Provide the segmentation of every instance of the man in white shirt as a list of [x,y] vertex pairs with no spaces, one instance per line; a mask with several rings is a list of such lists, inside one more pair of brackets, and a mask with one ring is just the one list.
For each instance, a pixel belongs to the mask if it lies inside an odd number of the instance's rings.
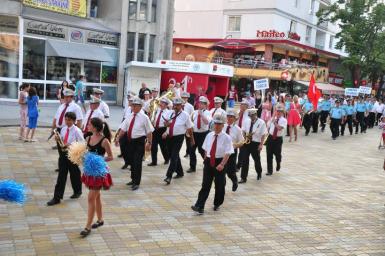
[[151,96],[149,91],[145,91],[144,94],[143,105],[142,109],[146,112],[144,113],[147,113],[148,115],[150,106],[151,100]]
[[282,137],[284,133],[285,128],[287,125],[287,121],[284,117],[284,108],[279,105],[276,109],[277,113],[275,118],[271,120],[269,124],[268,123],[268,128],[269,136],[266,142],[267,166],[268,171],[266,175],[273,175],[273,156],[275,156],[276,162],[276,171],[279,171],[281,167],[281,163],[282,155],[281,156],[283,140]]
[[260,160],[260,153],[263,147],[264,138],[265,138],[267,130],[265,122],[261,119],[258,118],[257,113],[257,109],[249,109],[248,112],[250,118],[242,129],[244,136],[248,142],[242,147],[244,150],[241,173],[241,181],[238,183],[246,183],[248,175],[249,167],[249,159],[251,154],[254,161],[255,167],[257,174],[257,180],[260,180],[262,177],[262,168]]
[[109,107],[102,99],[102,97],[104,93],[104,91],[98,88],[93,88],[93,95],[101,100],[99,108],[102,112],[104,115],[105,119],[108,119],[110,115],[110,112]]
[[[194,107],[188,101],[190,97],[190,93],[186,92],[182,92],[181,95],[182,100],[183,98],[184,103],[182,107],[183,111],[184,110],[190,117],[194,111]],[[186,147],[186,152],[184,156],[185,158],[189,156],[191,151],[191,145],[190,138],[186,136],[185,135]]]
[[204,157],[204,151],[202,147],[204,141],[206,136],[209,132],[209,126],[212,117],[210,113],[207,109],[209,102],[205,96],[201,96],[199,99],[199,109],[194,111],[192,115],[192,120],[194,125],[193,128],[193,135],[195,143],[191,148],[190,155],[190,168],[186,173],[191,173],[196,171],[197,160],[196,155],[196,150],[198,147],[198,151],[202,158]]
[[98,118],[104,121],[104,115],[100,109],[99,108],[101,100],[91,95],[91,98],[89,102],[90,103],[90,107],[88,111],[86,112],[85,117],[82,129],[83,130],[84,138],[88,137],[89,136],[93,134],[89,131],[89,124],[92,118]]
[[202,187],[199,193],[196,203],[192,206],[192,210],[200,214],[203,214],[206,201],[209,195],[213,181],[214,181],[215,185],[214,207],[214,211],[217,211],[224,201],[226,177],[225,167],[230,156],[234,151],[231,136],[222,131],[227,118],[219,114],[214,116],[214,130],[207,135],[203,144],[203,148],[205,152]]
[[377,126],[381,120],[380,121],[383,111],[384,113],[385,107],[384,109],[384,104],[381,98],[380,100],[379,98],[378,102],[378,106],[376,108],[376,123],[375,125]]
[[174,98],[173,105],[174,111],[171,112],[166,121],[165,125],[167,128],[166,132],[162,136],[163,139],[167,139],[168,148],[170,155],[170,161],[165,180],[166,184],[169,185],[171,181],[173,173],[176,172],[177,174],[176,178],[180,178],[184,176],[183,168],[182,167],[180,158],[179,153],[183,143],[184,137],[187,132],[191,138],[191,144],[194,145],[195,143],[192,131],[193,124],[192,123],[189,115],[184,111],[182,109],[183,100],[180,98]]
[[[249,103],[247,100],[243,100],[240,104],[240,109],[238,115],[238,119],[236,122],[237,125],[242,129],[249,120],[250,119],[248,115]],[[241,169],[242,165],[242,156],[244,153],[244,147],[241,147],[238,155],[237,168],[238,170]]]
[[166,125],[165,127],[165,122],[170,114],[171,110],[168,110],[167,105],[168,107],[169,101],[167,98],[163,98],[160,100],[159,107],[155,114],[155,118],[153,121],[153,125],[155,129],[153,133],[153,137],[151,151],[151,157],[152,161],[147,165],[150,166],[155,166],[157,165],[157,161],[158,145],[160,146],[161,152],[165,161],[164,163],[166,166],[169,162],[170,157],[168,152],[166,140],[165,141],[162,137],[163,134],[167,129]]
[[124,149],[123,153],[128,160],[129,158],[129,164],[131,164],[131,181],[126,185],[131,186],[133,191],[138,189],[141,181],[142,169],[142,164],[145,151],[150,151],[152,143],[152,133],[154,129],[148,116],[141,112],[143,101],[138,98],[134,98],[132,102],[132,110],[133,112],[131,116],[125,120],[121,126],[121,129],[119,133],[119,139],[115,142],[118,146],[120,137],[127,136],[127,143]]
[[81,130],[76,126],[74,124],[77,118],[75,112],[65,112],[65,125],[63,125],[59,135],[61,139],[55,138],[59,141],[60,139],[63,145],[58,144],[59,156],[59,169],[57,181],[55,186],[54,197],[49,201],[47,203],[48,206],[52,206],[60,203],[61,199],[63,199],[66,183],[68,172],[70,173],[70,177],[71,183],[73,190],[73,195],[69,198],[74,199],[81,197],[82,192],[81,173],[79,167],[71,162],[68,158],[67,151],[68,146],[77,141],[84,141],[83,134]]
[[227,175],[232,181],[233,185],[232,187],[232,191],[236,191],[238,187],[238,181],[236,173],[236,162],[237,158],[238,148],[242,146],[242,143],[241,143],[244,139],[242,131],[240,127],[236,125],[236,120],[237,114],[235,110],[233,109],[228,109],[227,114],[227,125],[226,123],[223,130],[232,138],[232,141],[234,149],[234,153],[231,154],[225,168]]
[[224,116],[226,116],[226,112],[225,110],[221,108],[223,103],[223,99],[219,97],[214,97],[214,109],[213,107],[210,111],[210,113],[212,117],[216,114],[220,114]]

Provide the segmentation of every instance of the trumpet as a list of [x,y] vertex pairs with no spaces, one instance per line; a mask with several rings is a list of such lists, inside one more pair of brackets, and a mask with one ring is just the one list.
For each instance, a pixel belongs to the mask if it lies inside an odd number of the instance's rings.
[[156,112],[159,106],[161,100],[165,98],[169,99],[170,100],[175,97],[175,93],[171,90],[169,90],[163,95],[152,100],[151,101],[149,105],[149,111],[148,109],[150,119],[152,123],[155,121]]
[[65,152],[68,150],[66,145],[64,143],[57,129],[54,129],[51,134],[49,138],[48,139],[48,140],[52,138],[54,135],[55,140],[62,151]]

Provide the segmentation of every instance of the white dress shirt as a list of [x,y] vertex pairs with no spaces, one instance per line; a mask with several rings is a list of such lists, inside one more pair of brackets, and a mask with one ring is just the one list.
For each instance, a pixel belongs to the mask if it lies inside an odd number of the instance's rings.
[[[76,116],[76,121],[84,119],[83,118],[83,114],[81,109],[77,104],[72,101],[68,106],[65,113],[70,112],[74,112]],[[59,120],[62,112],[65,108],[66,104],[65,103],[60,105],[55,115],[56,123],[56,127],[59,128],[63,128],[61,127],[65,126],[65,116],[63,116],[63,120],[61,125],[59,125]]]
[[[177,116],[175,122],[173,130],[173,136],[183,135],[185,134],[187,129],[189,129],[193,127],[193,124],[190,118],[190,114],[189,116],[185,111],[181,111]],[[169,120],[170,125],[172,122],[172,118],[176,117],[175,116],[175,111],[170,111],[170,113],[167,119],[168,120]],[[167,134],[169,134],[169,128],[171,127],[168,127],[167,130]]]
[[[244,139],[243,135],[242,130],[238,125],[234,124],[230,125],[229,134],[232,139],[233,144],[236,144],[244,140]],[[224,131],[226,133],[228,125],[229,124],[225,124],[223,129],[223,133]]]
[[194,108],[190,103],[186,102],[184,105],[183,110],[189,114],[190,115],[194,112]]
[[142,109],[146,112],[149,113],[150,105],[150,104],[152,100],[150,99],[146,101],[143,100],[143,105]]
[[90,109],[86,112],[84,120],[82,129],[84,130],[82,131],[86,130],[87,121],[89,123],[92,118],[98,118],[102,120],[103,121],[105,120],[104,115],[100,109],[98,109],[100,108],[96,109],[92,112],[92,116],[90,117],[91,112],[92,110]]
[[[194,126],[193,128],[194,132],[200,133],[205,132],[207,132],[209,129],[209,125],[212,119],[211,116],[210,112],[207,110],[202,111],[198,110],[195,110],[193,113],[192,118]],[[200,111],[201,118],[200,125],[200,129],[198,129],[198,117]],[[204,118],[207,120],[207,124],[205,124],[203,120]]]
[[210,113],[212,117],[217,114],[220,114],[226,116],[226,114],[227,114],[225,110],[221,108],[212,108],[210,111]]
[[[125,119],[129,118],[132,113],[133,113],[131,107],[129,106],[125,109],[123,117]],[[145,114],[144,110],[142,109],[141,108],[140,113]]]
[[[135,120],[132,130],[132,134],[131,135],[132,139],[141,138],[139,137],[147,136],[147,134],[151,133],[155,130],[154,129],[150,121],[149,117],[141,112],[137,112]],[[131,123],[135,115],[133,112],[128,118],[124,120],[120,127],[122,131],[127,132],[128,132]]]
[[[156,123],[160,114],[161,114],[160,120],[159,123],[159,127],[157,128],[164,128],[165,126],[165,120],[169,120],[168,119],[170,115],[173,111],[169,110],[166,108],[163,110],[160,108],[158,108],[156,112],[155,119],[153,121],[153,125],[156,129]],[[162,114],[161,112],[162,110]]]
[[72,125],[71,127],[66,126],[62,127],[61,132],[60,130],[60,135],[64,143],[64,139],[67,132],[67,129],[69,129],[67,144],[71,144],[76,141],[80,142],[84,141],[83,133],[76,125]]
[[109,106],[103,101],[101,101],[100,104],[99,108],[102,112],[103,113],[105,118],[109,118],[110,114]]
[[[278,130],[277,135],[277,137],[282,137],[287,126],[287,122],[286,118],[282,117],[280,117],[278,121],[278,125],[283,128],[282,130]],[[275,119],[271,119],[270,123],[269,124],[269,134],[272,135],[273,135],[274,131],[275,125],[274,126]]]
[[[252,141],[255,142],[261,142],[261,140],[262,136],[266,134],[267,132],[266,124],[265,123],[262,119],[258,118],[255,122],[252,128],[252,134],[253,132]],[[243,125],[242,131],[246,133],[246,135],[248,135],[250,131],[250,127],[252,123],[251,119],[248,119],[245,125],[244,127]]]
[[383,113],[384,109],[384,105],[385,106],[382,102],[380,105],[379,103],[376,109],[376,112],[379,113]]
[[250,119],[248,115],[248,111],[246,110],[243,115],[242,124],[240,124],[240,112],[238,115],[238,120],[236,122],[237,125],[242,129]]
[[[226,154],[230,155],[234,153],[233,145],[231,137],[228,135],[222,130],[222,132],[218,134],[217,141],[217,145],[216,149],[215,158],[223,158]],[[215,132],[213,131],[208,134],[205,139],[202,146],[206,153],[206,157],[210,158],[210,154],[213,143],[215,139]]]

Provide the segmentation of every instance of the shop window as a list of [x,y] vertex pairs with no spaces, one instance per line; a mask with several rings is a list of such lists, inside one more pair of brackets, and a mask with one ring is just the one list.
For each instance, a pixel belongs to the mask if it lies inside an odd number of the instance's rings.
[[155,61],[154,57],[155,49],[155,42],[156,36],[154,35],[150,35],[149,48],[149,57],[148,62],[153,62]]
[[148,0],[140,0],[140,5],[139,16],[139,20],[147,20],[147,8]]
[[155,23],[156,22],[157,8],[157,0],[152,0],[151,15],[151,22]]
[[306,35],[305,39],[307,43],[310,43],[311,41],[312,27],[308,26],[306,28]]
[[17,99],[18,97],[19,90],[18,83],[16,82],[0,81],[0,98],[6,98],[13,99]]
[[137,9],[137,0],[130,0],[129,3],[129,19],[136,19]]
[[241,26],[241,16],[229,16],[228,21],[228,32],[240,32]]
[[129,32],[127,36],[127,49],[126,62],[129,62],[134,60],[135,44],[135,33],[131,32]]
[[46,79],[49,80],[53,80],[62,81],[66,79],[66,70],[67,62],[66,58],[60,57],[47,57],[47,70]]
[[19,66],[18,68],[19,54],[19,39],[18,35],[0,34],[0,77],[18,78],[18,72]]
[[44,84],[38,83],[31,83],[30,85],[35,88],[37,92],[37,95],[41,101],[42,100],[44,99]]
[[44,40],[29,38],[24,38],[24,42],[23,47],[24,45],[23,58],[23,79],[35,79],[44,80],[44,76],[45,48],[45,42]]
[[90,14],[90,18],[91,17],[97,18],[98,17],[97,13],[98,15],[98,1],[96,0],[91,0]]
[[138,39],[138,46],[137,57],[137,61],[145,61],[144,58],[145,48],[146,34],[139,34]]
[[102,83],[107,83],[116,84],[117,82],[117,67],[111,66],[107,66],[103,65],[102,70]]
[[84,61],[84,72],[86,76],[86,80],[87,82],[96,83],[100,83],[100,82],[101,62],[91,61]]
[[57,100],[58,98],[59,90],[61,86],[60,84],[46,84],[46,88],[45,97],[46,100]]
[[117,91],[116,93],[117,88],[115,87],[109,87],[103,86],[100,88],[104,91],[103,98],[104,101],[116,101],[116,95]]

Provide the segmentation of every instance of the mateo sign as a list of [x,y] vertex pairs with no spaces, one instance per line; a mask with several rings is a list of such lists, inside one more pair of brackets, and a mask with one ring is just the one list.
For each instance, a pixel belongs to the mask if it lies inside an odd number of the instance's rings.
[[279,32],[275,30],[271,29],[272,30],[257,30],[256,37],[262,39],[274,39],[279,40],[286,39],[290,39],[298,41],[300,41],[301,38],[297,33],[293,32],[289,32],[287,33],[283,32]]

